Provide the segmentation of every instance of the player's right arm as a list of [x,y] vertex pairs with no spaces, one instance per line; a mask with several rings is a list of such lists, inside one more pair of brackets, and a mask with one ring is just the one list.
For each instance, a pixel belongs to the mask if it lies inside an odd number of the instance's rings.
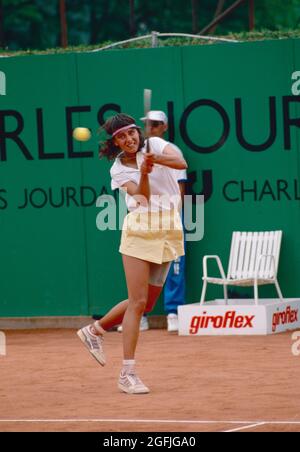
[[146,198],[147,201],[149,201],[151,193],[148,174],[151,173],[153,165],[145,160],[144,161],[141,166],[140,171],[141,174],[139,184],[133,183],[135,182],[129,181],[127,182],[122,185],[122,189],[126,190],[129,195],[137,197],[138,196]]

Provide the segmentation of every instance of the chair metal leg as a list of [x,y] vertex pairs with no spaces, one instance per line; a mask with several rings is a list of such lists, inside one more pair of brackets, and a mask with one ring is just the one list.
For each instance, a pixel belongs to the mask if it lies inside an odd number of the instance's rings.
[[201,296],[200,305],[203,305],[205,301],[206,290],[207,286],[207,282],[205,279],[203,282],[203,286]]
[[283,303],[284,299],[283,301],[283,296],[278,282],[276,278],[274,282],[280,301],[282,301]]
[[257,281],[254,281],[254,294],[255,304],[258,305],[258,288]]
[[228,305],[228,295],[227,286],[225,283],[223,287],[224,295],[225,304]]

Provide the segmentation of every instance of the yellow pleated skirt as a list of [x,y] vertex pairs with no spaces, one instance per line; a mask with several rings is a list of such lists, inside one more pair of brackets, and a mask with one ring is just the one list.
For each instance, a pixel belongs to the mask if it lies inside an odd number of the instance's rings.
[[122,254],[134,257],[151,262],[159,264],[172,261],[184,255],[184,245],[183,230],[181,218],[177,210],[166,210],[157,212],[131,212],[125,217],[122,230],[121,242],[119,250]]

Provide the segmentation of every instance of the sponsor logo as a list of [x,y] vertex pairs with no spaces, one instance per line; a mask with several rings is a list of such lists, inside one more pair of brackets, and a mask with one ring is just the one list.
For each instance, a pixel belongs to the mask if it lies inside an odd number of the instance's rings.
[[293,311],[289,305],[285,310],[286,311],[278,312],[274,313],[272,323],[272,332],[276,332],[277,327],[281,325],[286,325],[287,323],[292,324],[298,321],[298,309],[294,310]]
[[190,327],[190,334],[196,334],[201,329],[205,329],[212,328],[216,329],[233,328],[244,329],[249,328],[253,328],[253,322],[255,318],[255,315],[250,316],[246,315],[237,315],[236,311],[229,311],[222,315],[217,315],[215,316],[209,315],[204,311],[201,316],[193,316],[191,320]]

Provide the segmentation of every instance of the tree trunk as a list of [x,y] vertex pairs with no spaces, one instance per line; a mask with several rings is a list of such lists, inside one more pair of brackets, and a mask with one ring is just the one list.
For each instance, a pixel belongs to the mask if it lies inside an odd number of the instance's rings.
[[255,4],[254,0],[249,0],[249,30],[252,31],[254,30],[255,26]]
[[248,0],[236,0],[235,2],[216,18],[199,32],[199,34],[203,35],[207,33],[217,24],[218,24],[230,15],[238,8]]
[[[222,13],[225,2],[225,0],[219,0],[218,3],[214,17],[215,18],[219,16]],[[209,33],[209,34],[213,34],[215,31],[218,25],[217,23],[214,27],[212,27]]]
[[129,22],[129,26],[130,36],[133,37],[134,37],[136,32],[135,27],[135,0],[129,0],[130,14]]
[[191,0],[192,2],[192,32],[195,34],[199,33],[198,32],[198,0]]
[[95,9],[95,13],[96,15],[91,22],[91,25],[93,22],[93,27],[91,31],[91,43],[95,43],[100,42],[107,39],[107,35],[105,33],[106,28],[109,21],[109,9],[111,0],[105,0],[101,2],[101,8],[98,8],[99,0],[92,0],[92,4]]
[[0,48],[4,48],[5,46],[4,28],[4,11],[3,2],[4,1],[0,0]]
[[67,29],[66,11],[66,7],[65,0],[59,0],[60,19],[61,35],[61,47],[65,48],[68,46]]
[[95,44],[97,41],[98,33],[98,29],[97,10],[97,0],[91,0],[90,9],[90,44]]

